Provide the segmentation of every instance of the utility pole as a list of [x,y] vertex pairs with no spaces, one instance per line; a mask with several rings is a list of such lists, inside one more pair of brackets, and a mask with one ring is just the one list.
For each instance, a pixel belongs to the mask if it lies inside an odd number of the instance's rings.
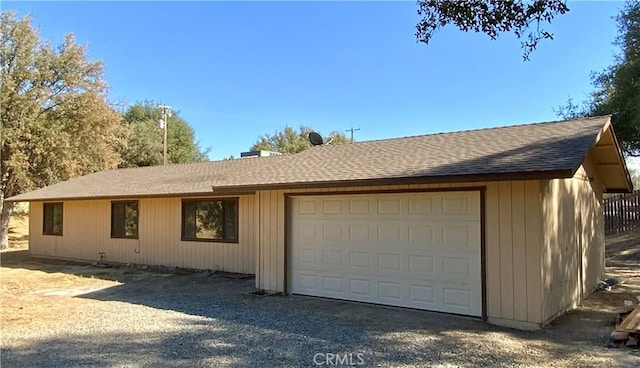
[[354,141],[354,132],[360,130],[360,128],[355,128],[351,127],[351,128],[346,130],[346,132],[350,132],[350,143],[353,143]]
[[171,110],[170,112],[171,107],[166,105],[161,105],[157,107],[161,109],[160,127],[163,128],[163,132],[164,136],[163,141],[163,165],[167,165],[167,129],[168,117],[171,117]]

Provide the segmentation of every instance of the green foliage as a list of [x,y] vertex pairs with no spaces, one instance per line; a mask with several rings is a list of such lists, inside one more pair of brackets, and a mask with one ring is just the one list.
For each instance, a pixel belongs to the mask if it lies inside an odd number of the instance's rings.
[[615,44],[621,48],[621,52],[616,58],[616,63],[601,73],[594,76],[594,84],[596,89],[592,94],[592,100],[590,104],[591,115],[613,114],[613,119],[618,136],[626,153],[635,156],[640,155],[640,3],[629,1],[617,19],[619,32]]
[[[313,131],[312,127],[304,126],[300,126],[299,130],[297,131],[287,125],[282,131],[277,131],[272,135],[266,134],[260,137],[256,143],[249,150],[265,150],[274,151],[286,154],[291,154],[303,151],[311,147],[308,137],[309,133]],[[347,143],[349,140],[340,132],[334,131],[328,136],[323,138],[325,143],[336,144]]]
[[618,29],[618,35],[614,44],[620,47],[621,51],[615,58],[615,63],[603,71],[592,75],[592,81],[595,89],[591,94],[589,99],[581,104],[575,104],[571,98],[564,106],[559,107],[556,113],[565,118],[572,118],[586,116],[594,116],[612,114],[616,133],[626,155],[633,156],[640,156],[640,3],[629,1],[617,17]]
[[640,173],[636,170],[632,168],[628,168],[633,186],[634,190],[636,190],[640,189]]
[[30,190],[91,172],[115,167],[121,161],[115,147],[122,142],[124,132],[121,128],[119,114],[109,106],[106,100],[106,84],[103,80],[103,70],[102,63],[87,60],[85,47],[75,43],[73,35],[67,35],[63,43],[56,47],[42,41],[36,29],[32,28],[30,16],[18,20],[13,12],[1,12],[0,18],[0,119],[2,126],[0,170],[0,202],[2,206],[2,220],[0,230],[0,247],[6,246],[6,225],[14,204],[5,204],[2,199]]
[[89,172],[114,167],[120,160],[112,145],[121,138],[120,117],[107,103],[105,98],[106,84],[102,79],[103,69],[101,62],[87,62],[85,48],[75,43],[73,35],[67,35],[63,44],[55,48],[41,41],[37,32],[31,26],[29,16],[18,21],[12,12],[2,12],[1,17],[0,61],[2,78],[0,113],[2,125],[2,174],[1,188],[5,196],[43,186]]
[[512,1],[498,0],[418,0],[418,13],[422,18],[416,26],[416,36],[418,41],[428,44],[436,31],[448,24],[453,24],[463,32],[472,31],[485,33],[494,41],[500,33],[511,32],[519,39],[526,35],[528,29],[533,29],[522,43],[524,51],[523,59],[528,60],[530,53],[536,48],[539,41],[543,39],[553,39],[553,35],[541,28],[541,23],[550,23],[556,15],[562,15],[569,11],[565,0],[538,0],[530,1],[516,0]]
[[[120,151],[123,160],[120,167],[133,167],[159,165],[163,164],[163,130],[158,126],[161,118],[161,111],[155,104],[149,101],[131,105],[122,117],[129,132],[126,144]],[[172,116],[168,118],[167,132],[168,150],[168,163],[188,163],[208,160],[207,150],[202,150],[195,140],[195,133],[186,121],[177,112],[173,112]]]

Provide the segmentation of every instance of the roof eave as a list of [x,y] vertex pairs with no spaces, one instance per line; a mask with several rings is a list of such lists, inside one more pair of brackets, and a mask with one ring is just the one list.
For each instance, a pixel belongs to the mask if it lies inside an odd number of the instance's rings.
[[442,176],[402,177],[346,180],[326,181],[279,183],[258,184],[231,186],[214,186],[214,193],[225,193],[231,190],[237,190],[241,188],[257,190],[274,190],[297,189],[319,188],[342,187],[367,186],[394,185],[421,184],[461,183],[480,182],[487,182],[521,180],[544,180],[560,178],[569,178],[573,176],[573,172],[570,168],[565,170],[539,171],[487,174],[474,174],[464,175]]
[[609,115],[606,122],[595,137],[590,147],[586,152],[582,159],[572,171],[572,177],[577,172],[586,159],[590,152],[594,149],[605,133],[607,129],[611,129],[611,134],[618,162],[624,172],[626,185],[626,188],[614,187],[604,187],[604,193],[628,193],[633,191],[633,183],[622,152],[612,121],[612,116]]
[[118,195],[100,195],[80,197],[76,196],[41,197],[34,197],[22,198],[16,196],[5,199],[8,202],[46,202],[65,201],[88,200],[111,200],[134,199],[157,198],[184,198],[207,197],[211,197],[212,195],[222,195],[226,196],[237,195],[251,195],[255,194],[255,190],[241,188],[234,190],[226,191],[224,194],[211,192],[193,192],[142,194]]
[[260,190],[274,190],[320,188],[389,185],[426,184],[459,183],[522,180],[539,180],[561,178],[568,178],[573,176],[572,169],[564,170],[520,172],[458,175],[382,178],[324,181],[276,183],[224,186],[212,186],[211,192],[150,193],[125,195],[98,195],[81,197],[75,196],[40,197],[24,197],[20,195],[4,199],[9,202],[42,202],[84,200],[109,200],[155,198],[174,198],[223,196],[236,195],[251,195]]

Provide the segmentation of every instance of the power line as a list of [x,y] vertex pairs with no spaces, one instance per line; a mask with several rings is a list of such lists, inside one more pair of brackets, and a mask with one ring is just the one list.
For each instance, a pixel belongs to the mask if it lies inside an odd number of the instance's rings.
[[354,141],[354,132],[360,130],[360,128],[355,128],[351,127],[351,128],[346,130],[346,132],[350,132],[350,142],[353,143]]

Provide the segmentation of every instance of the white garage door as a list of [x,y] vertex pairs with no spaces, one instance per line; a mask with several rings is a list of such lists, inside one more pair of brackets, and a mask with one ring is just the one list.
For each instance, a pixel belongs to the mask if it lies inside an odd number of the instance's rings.
[[297,294],[326,297],[477,316],[482,315],[480,195],[478,191],[463,192],[333,195],[291,197],[291,269],[292,293]]

